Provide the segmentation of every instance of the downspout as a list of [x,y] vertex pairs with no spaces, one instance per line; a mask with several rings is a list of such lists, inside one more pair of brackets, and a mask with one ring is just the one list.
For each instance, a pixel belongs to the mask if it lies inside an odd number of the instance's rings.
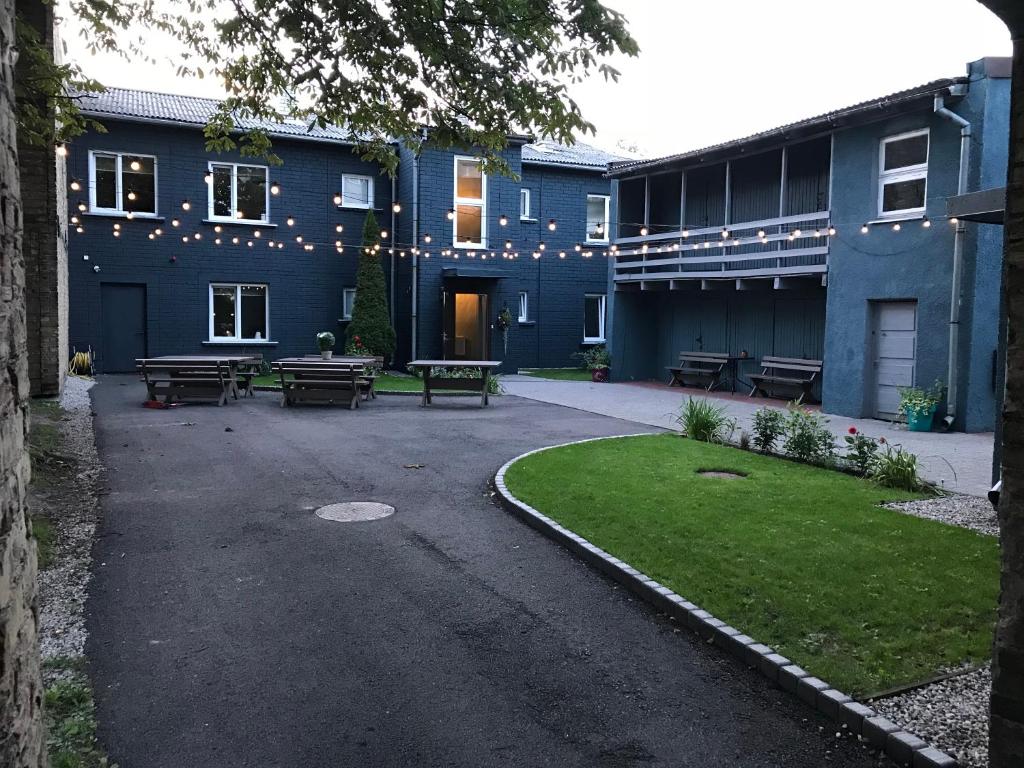
[[[956,418],[959,386],[959,367],[958,362],[959,346],[961,290],[963,263],[963,253],[966,228],[964,222],[958,221],[955,230],[953,255],[950,318],[949,323],[947,413],[944,420],[947,429],[951,428]],[[945,96],[936,94],[934,101],[934,113],[960,126],[961,132],[960,160],[958,186],[958,196],[967,193],[970,164],[970,146],[972,131],[971,122],[945,107]],[[961,95],[964,89],[958,85],[949,89],[950,95]]]
[[419,226],[419,167],[422,145],[426,138],[426,129],[424,129],[414,155],[413,162],[412,197],[412,235],[411,252],[412,264],[411,287],[411,334],[410,359],[415,361],[418,357],[418,274],[419,264],[418,260]]
[[391,222],[390,231],[391,237],[390,260],[390,288],[389,311],[391,326],[395,327],[396,308],[395,307],[395,277],[396,263],[395,248],[396,236],[397,214],[394,208],[397,197],[397,173],[391,179]]

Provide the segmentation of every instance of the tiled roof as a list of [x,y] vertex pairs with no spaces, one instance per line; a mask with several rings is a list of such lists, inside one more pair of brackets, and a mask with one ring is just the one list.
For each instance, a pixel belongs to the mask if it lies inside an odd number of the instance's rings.
[[[113,117],[151,122],[165,122],[191,125],[202,127],[220,104],[216,99],[116,88],[108,88],[105,92],[81,97],[80,107],[83,112],[92,117]],[[354,139],[345,128],[331,126],[325,129],[315,127],[311,128],[299,121],[275,122],[240,118],[235,121],[240,130],[263,129],[273,135],[309,138],[329,142],[350,142]]]
[[541,141],[524,145],[522,151],[522,159],[524,163],[560,166],[571,166],[588,167],[596,169],[605,169],[609,163],[629,160],[622,156],[609,153],[587,144],[579,142],[569,146],[549,141]]
[[881,117],[888,116],[893,108],[934,95],[952,86],[967,83],[967,77],[938,79],[926,84],[860,103],[737,139],[677,154],[649,160],[631,160],[613,163],[609,169],[610,175],[616,176],[633,171],[701,158],[712,153],[724,153],[759,141],[777,139],[785,140],[789,135],[837,125],[851,119],[869,118],[873,112]]
[[[217,99],[109,87],[105,92],[81,97],[80,107],[84,113],[97,118],[109,117],[150,122],[166,122],[202,127],[220,104]],[[605,170],[610,162],[626,160],[627,158],[609,153],[583,143],[567,146],[548,141],[523,145],[522,160],[528,163],[570,167],[574,166]],[[309,128],[299,120],[280,123],[238,118],[235,123],[241,131],[260,127],[272,135],[310,138],[327,142],[350,142],[354,139],[343,127]]]

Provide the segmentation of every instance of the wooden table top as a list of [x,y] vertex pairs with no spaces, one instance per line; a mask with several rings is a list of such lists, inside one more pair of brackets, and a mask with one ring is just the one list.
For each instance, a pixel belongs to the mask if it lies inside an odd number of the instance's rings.
[[167,355],[148,358],[140,358],[140,360],[158,361],[165,362],[226,362],[231,363],[261,360],[262,356],[246,355]]
[[291,357],[276,359],[273,363],[296,363],[322,365],[328,365],[334,363],[349,365],[358,364],[365,364],[374,358],[362,357],[334,357],[327,359],[319,357]]
[[408,365],[419,367],[438,367],[449,368],[468,367],[491,368],[500,366],[503,361],[483,360],[415,360],[408,363]]

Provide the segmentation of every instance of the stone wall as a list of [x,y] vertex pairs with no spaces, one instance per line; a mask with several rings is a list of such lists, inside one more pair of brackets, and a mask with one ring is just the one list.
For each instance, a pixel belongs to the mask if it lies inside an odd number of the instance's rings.
[[[29,146],[19,141],[18,152],[22,206],[29,377],[32,395],[58,395],[62,389],[68,345],[67,199],[66,194],[66,161],[56,155],[52,147]],[[19,10],[26,21],[36,27],[42,40],[55,58],[60,59],[60,49],[53,24],[53,7],[37,0],[19,3]]]
[[39,670],[35,543],[30,540],[30,526],[24,499],[30,472],[26,444],[29,388],[25,323],[24,266],[21,254],[21,218],[13,86],[14,0],[0,0],[0,765],[10,768],[26,768],[46,765],[41,719],[42,689]]

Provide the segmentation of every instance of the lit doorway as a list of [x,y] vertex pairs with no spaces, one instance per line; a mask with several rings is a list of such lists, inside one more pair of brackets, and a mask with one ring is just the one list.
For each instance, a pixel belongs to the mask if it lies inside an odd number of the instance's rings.
[[488,310],[488,297],[486,293],[470,292],[462,292],[448,288],[444,293],[444,312],[443,345],[445,359],[480,360],[488,360],[489,348],[489,337],[487,324]]

